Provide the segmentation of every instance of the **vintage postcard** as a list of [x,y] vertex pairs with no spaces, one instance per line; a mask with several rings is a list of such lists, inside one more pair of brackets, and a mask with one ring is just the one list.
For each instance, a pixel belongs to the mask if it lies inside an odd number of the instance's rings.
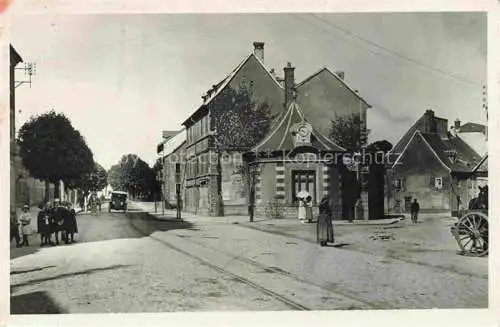
[[[381,324],[388,310],[440,309],[459,320],[440,323],[487,325],[493,302],[492,121],[498,100],[497,67],[491,65],[492,35],[495,35],[495,1],[484,1],[483,7],[450,10],[166,10],[118,1],[52,11],[50,5],[29,11],[13,1],[6,11],[5,58],[9,58],[10,245],[5,250],[8,320],[19,325],[61,323],[67,318],[86,326],[96,314],[118,313],[127,325],[128,314],[142,314],[143,323],[156,314],[193,313],[197,325],[204,321],[203,314],[244,314],[257,325],[308,322],[303,311],[314,311],[325,325],[339,315],[354,317],[375,311]],[[409,316],[433,314],[440,310],[408,311]]]

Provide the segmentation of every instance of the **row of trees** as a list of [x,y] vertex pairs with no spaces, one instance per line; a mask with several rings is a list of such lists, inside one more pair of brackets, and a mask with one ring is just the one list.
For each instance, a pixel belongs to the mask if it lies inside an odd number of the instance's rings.
[[63,181],[68,188],[81,190],[85,195],[92,191],[102,190],[107,184],[107,173],[101,166],[94,161],[93,154],[80,132],[73,127],[69,119],[63,114],[52,111],[32,117],[20,128],[17,141],[18,142],[23,166],[28,170],[33,177],[45,182],[45,201],[49,201],[49,191],[50,183],[54,184],[56,197],[59,193],[59,181]]
[[120,190],[127,191],[132,197],[137,198],[137,197],[150,200],[161,192],[161,184],[157,179],[157,175],[161,168],[160,162],[158,161],[153,168],[152,168],[138,156],[134,154],[126,154],[128,155],[123,155],[119,163],[112,166],[108,172],[108,177],[109,183],[114,190]]

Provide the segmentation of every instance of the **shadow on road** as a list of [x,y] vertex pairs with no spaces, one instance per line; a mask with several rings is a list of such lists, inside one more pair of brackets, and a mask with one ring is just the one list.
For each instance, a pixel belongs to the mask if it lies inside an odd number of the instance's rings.
[[51,265],[49,266],[42,267],[31,269],[25,270],[11,271],[10,274],[11,275],[21,274],[26,273],[38,271],[44,270],[49,268],[53,268],[57,266]]
[[129,219],[131,226],[144,236],[148,236],[157,231],[166,231],[182,229],[195,229],[194,224],[188,221],[171,219],[169,220],[159,220],[145,212],[127,212],[126,215]]
[[53,280],[65,278],[92,274],[97,272],[117,269],[127,267],[131,265],[114,265],[112,266],[99,268],[95,268],[71,273],[67,273],[44,278],[34,279],[18,284],[11,285],[11,293],[13,293],[16,289],[20,287],[29,286],[40,283]]
[[11,245],[10,250],[10,259],[14,259],[23,256],[29,255],[37,252],[40,250],[39,241],[38,237],[30,236],[30,241],[31,245],[29,247],[25,247],[17,248],[16,247]]
[[38,291],[19,295],[11,296],[10,300],[11,310],[10,308],[11,314],[56,314],[65,313],[50,296],[47,292],[43,291]]

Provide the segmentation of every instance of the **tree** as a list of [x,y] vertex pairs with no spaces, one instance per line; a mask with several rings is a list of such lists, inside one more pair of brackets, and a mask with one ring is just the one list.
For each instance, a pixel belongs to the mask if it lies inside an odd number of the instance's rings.
[[128,155],[123,155],[119,163],[111,167],[109,173],[109,184],[115,189],[120,189],[129,192],[133,197],[144,196],[151,196],[157,187],[156,175],[152,168],[135,154],[126,154]]
[[373,142],[368,145],[367,145],[366,149],[371,152],[376,152],[387,153],[391,150],[393,146],[390,142],[386,140],[381,140],[383,141],[377,141]]
[[81,176],[79,178],[72,180],[68,183],[68,187],[73,188],[80,188],[86,196],[90,192],[94,192],[99,191],[103,189],[107,186],[107,173],[105,169],[99,164],[95,163],[94,169],[91,172]]
[[94,166],[93,154],[82,135],[74,129],[69,119],[63,115],[52,111],[38,116],[32,117],[19,129],[19,137],[20,153],[23,165],[30,173],[33,177],[46,182],[45,200],[48,201],[49,190],[49,183],[54,183],[57,192],[60,180],[67,183],[77,179],[93,170]]
[[330,139],[337,144],[343,147],[349,151],[354,151],[359,149],[361,145],[361,117],[357,114],[353,114],[348,116],[338,116],[337,114],[335,119],[331,121]]
[[242,82],[237,89],[230,87],[225,88],[209,105],[212,121],[216,133],[214,145],[217,156],[217,216],[223,216],[222,183],[222,176],[221,157],[224,152],[241,151],[246,151],[259,142],[269,131],[271,123],[271,108],[267,102],[256,100],[252,86]]
[[108,181],[111,186],[114,190],[122,190],[125,188],[124,187],[121,175],[121,168],[119,164],[116,164],[111,167],[108,172]]
[[157,179],[160,175],[163,179],[163,164],[161,159],[157,159],[153,167],[152,166],[152,170],[149,183],[152,185],[152,189],[153,193],[155,196],[159,194],[161,194],[162,188],[162,181]]

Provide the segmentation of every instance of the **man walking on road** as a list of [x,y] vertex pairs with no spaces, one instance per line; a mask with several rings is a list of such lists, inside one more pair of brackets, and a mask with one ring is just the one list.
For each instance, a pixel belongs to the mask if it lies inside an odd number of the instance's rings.
[[410,206],[411,218],[412,223],[416,224],[417,222],[419,210],[420,209],[419,202],[418,204],[416,197],[413,202]]

